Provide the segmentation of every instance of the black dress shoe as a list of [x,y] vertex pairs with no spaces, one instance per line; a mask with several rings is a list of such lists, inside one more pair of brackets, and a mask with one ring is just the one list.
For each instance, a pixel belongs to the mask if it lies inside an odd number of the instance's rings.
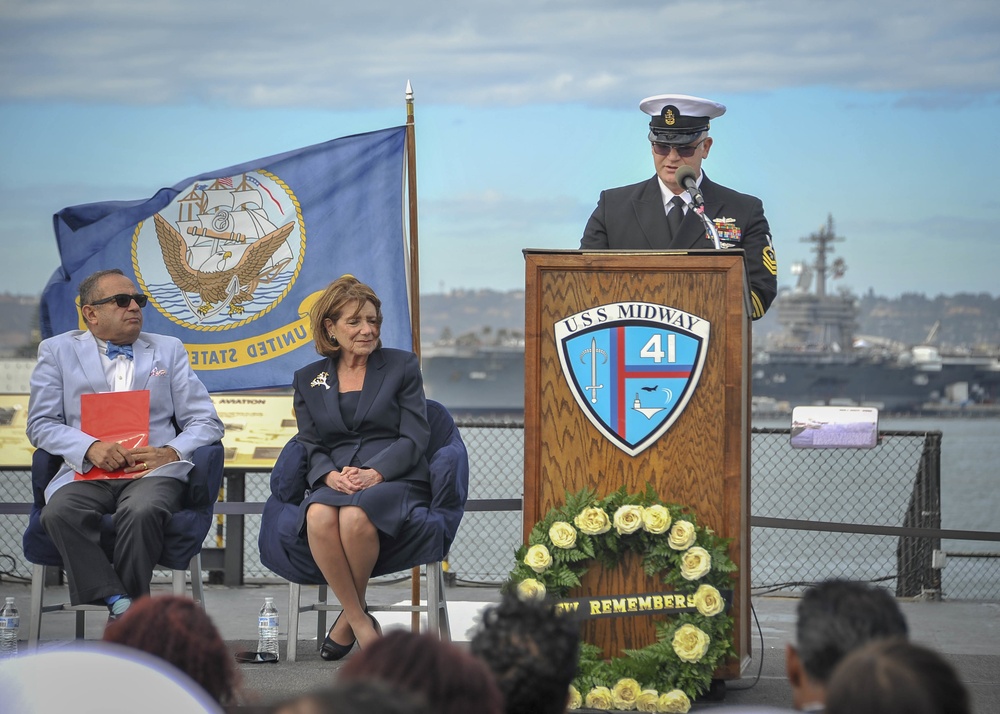
[[343,658],[352,650],[357,640],[353,640],[348,644],[344,645],[336,642],[331,638],[331,634],[344,611],[341,611],[323,642],[320,651],[321,658],[326,661],[335,661]]

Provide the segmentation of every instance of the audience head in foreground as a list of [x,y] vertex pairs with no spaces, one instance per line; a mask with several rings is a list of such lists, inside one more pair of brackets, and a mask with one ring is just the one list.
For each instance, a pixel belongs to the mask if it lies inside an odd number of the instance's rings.
[[801,710],[821,710],[825,700],[827,684],[835,668],[847,654],[873,640],[892,638],[905,638],[909,635],[906,621],[895,600],[888,591],[864,583],[833,579],[822,582],[807,590],[800,601],[797,610],[796,644],[786,646],[786,671],[792,691],[794,708]]
[[827,692],[827,714],[969,714],[971,710],[968,694],[951,665],[939,654],[925,647],[900,639],[873,642],[849,654],[837,668],[830,680]]
[[577,672],[580,638],[579,623],[556,612],[551,603],[536,599],[521,600],[514,594],[507,594],[499,604],[486,610],[471,642],[471,651],[486,662],[494,674],[504,696],[506,714],[557,714],[566,711],[570,685]]
[[277,705],[273,710],[273,714],[432,714],[421,696],[402,691],[384,682],[373,680],[355,680],[353,681],[340,681],[331,686],[301,695],[290,701]]
[[25,653],[0,663],[0,712],[21,714],[90,713],[111,714],[223,714],[224,709],[186,675],[153,655],[112,644],[91,641],[86,643]]
[[238,674],[231,654],[211,618],[195,601],[185,597],[168,595],[139,598],[128,610],[123,617],[109,624],[104,633],[103,640],[146,652],[167,662],[186,674],[199,685],[216,701],[223,705],[235,703],[238,683]]
[[435,714],[503,714],[503,701],[501,693],[488,667],[478,658],[449,642],[442,641],[432,633],[416,634],[406,630],[393,630],[353,655],[339,671],[339,681],[380,680],[399,690],[422,696]]

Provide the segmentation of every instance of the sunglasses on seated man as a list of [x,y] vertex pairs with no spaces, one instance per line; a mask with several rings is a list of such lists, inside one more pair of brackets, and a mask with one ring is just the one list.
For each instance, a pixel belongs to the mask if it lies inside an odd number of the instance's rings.
[[681,158],[688,158],[692,157],[700,146],[704,143],[705,139],[702,140],[692,145],[676,145],[657,142],[652,142],[652,148],[654,153],[661,156],[669,156],[672,150],[677,152]]
[[128,308],[133,300],[136,302],[139,308],[144,308],[149,300],[148,296],[141,293],[135,294],[117,294],[89,303],[93,306],[96,306],[112,302],[113,301],[119,308]]

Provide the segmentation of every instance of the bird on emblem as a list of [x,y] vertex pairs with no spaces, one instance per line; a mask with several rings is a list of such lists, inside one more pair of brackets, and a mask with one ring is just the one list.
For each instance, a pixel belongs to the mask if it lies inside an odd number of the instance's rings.
[[258,239],[247,247],[239,261],[232,267],[213,272],[197,270],[190,265],[187,258],[187,245],[182,235],[170,222],[156,213],[154,219],[157,236],[166,269],[179,289],[185,293],[197,293],[202,301],[196,311],[203,316],[212,311],[216,303],[228,303],[229,315],[243,314],[242,304],[253,300],[254,293],[264,274],[268,262],[285,241],[295,227],[295,223],[289,223]]

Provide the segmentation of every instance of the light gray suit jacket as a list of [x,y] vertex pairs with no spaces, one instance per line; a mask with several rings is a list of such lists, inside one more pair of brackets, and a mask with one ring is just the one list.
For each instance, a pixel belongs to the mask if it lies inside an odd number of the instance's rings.
[[[96,439],[80,430],[82,394],[114,391],[107,382],[101,357],[89,332],[75,330],[41,341],[38,351],[38,361],[30,380],[30,396],[26,433],[32,445],[63,457],[65,462],[46,490],[46,502],[59,487],[73,480],[74,472],[85,470],[85,454]],[[220,440],[225,430],[207,390],[191,368],[184,346],[177,338],[142,332],[133,344],[134,356],[134,390],[150,390],[150,446],[172,446],[183,459],[190,459],[197,448]]]

